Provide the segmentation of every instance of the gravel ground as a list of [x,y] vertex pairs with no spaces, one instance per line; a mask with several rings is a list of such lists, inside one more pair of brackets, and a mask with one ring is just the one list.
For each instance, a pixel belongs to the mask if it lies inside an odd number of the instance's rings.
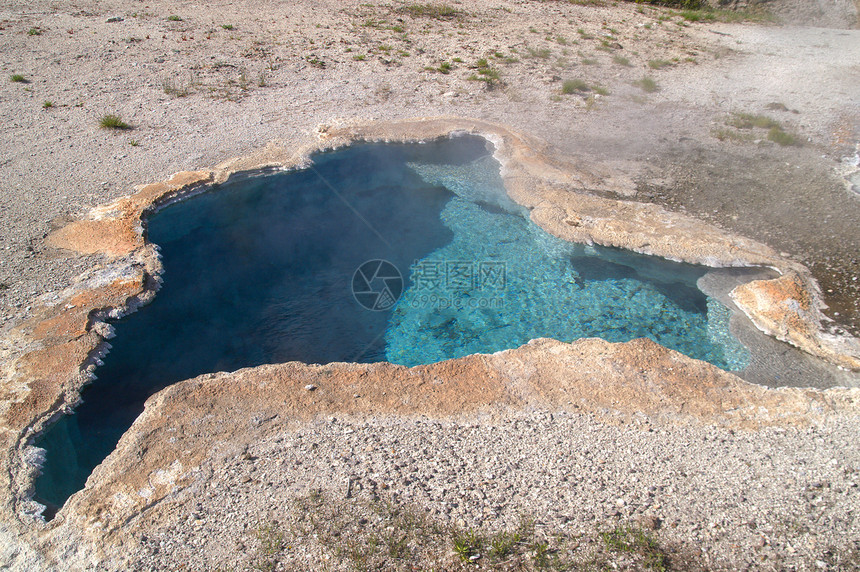
[[[443,570],[457,566],[450,529],[496,532],[516,529],[524,516],[533,518],[536,530],[581,566],[592,562],[604,543],[599,533],[630,527],[648,532],[664,549],[671,569],[847,570],[860,565],[859,520],[860,450],[855,446],[856,425],[842,422],[814,428],[735,431],[695,425],[676,427],[652,425],[644,417],[631,424],[608,425],[574,413],[536,411],[514,415],[497,424],[452,422],[427,419],[321,419],[297,430],[278,432],[222,465],[202,468],[208,473],[173,502],[181,513],[171,514],[169,525],[148,527],[130,561],[135,569],[164,570],[186,562],[189,570],[246,569],[268,562],[276,569],[349,569],[353,562],[343,554],[349,540],[367,549],[375,518],[383,520],[383,512],[368,503],[373,499],[416,510],[446,531],[430,557],[415,543],[398,559],[382,554],[380,568],[427,569],[441,554]],[[341,527],[341,537],[323,534],[324,525],[305,535],[301,524],[325,514],[327,522]],[[275,530],[284,537],[282,550],[269,546]],[[608,553],[604,562],[624,563],[624,554]],[[319,491],[323,502],[307,503]],[[648,567],[640,560],[633,568]]]
[[[98,259],[70,257],[43,247],[42,238],[54,227],[90,208],[129,193],[135,185],[167,179],[172,172],[205,168],[277,141],[309,136],[319,123],[454,114],[499,122],[546,139],[552,151],[607,170],[630,182],[628,198],[658,202],[762,241],[811,266],[828,296],[832,316],[853,332],[860,332],[860,203],[838,176],[860,140],[856,31],[687,21],[670,11],[635,5],[602,6],[557,2],[463,2],[463,15],[450,19],[413,17],[387,5],[336,1],[269,3],[215,1],[204,4],[112,0],[96,3],[35,1],[0,6],[0,230],[0,326],[5,331],[26,316],[34,299],[62,288]],[[624,550],[600,534],[631,527],[653,539],[675,569],[847,570],[860,568],[857,421],[851,418],[816,428],[733,432],[706,426],[608,425],[585,415],[524,411],[496,424],[414,419],[323,419],[310,426],[280,432],[226,463],[207,466],[196,487],[178,493],[170,518],[140,530],[117,569],[341,569],[359,566],[355,545],[376,569],[456,569],[454,539],[469,527],[490,535],[535,519],[531,535],[585,568],[655,568],[654,555],[639,544]],[[781,147],[767,140],[767,131],[732,130],[727,124],[735,112],[771,115],[804,145]],[[430,531],[414,535],[398,560],[372,551],[390,527]],[[520,556],[495,567],[528,569],[541,565],[534,541]],[[118,113],[134,127],[126,132],[98,129],[99,119],[107,113]],[[470,80],[482,57],[502,76],[496,84]],[[566,79],[580,79],[610,92],[561,93]],[[389,502],[419,514],[407,524],[379,508]],[[658,89],[648,93],[637,83],[647,75]],[[494,567],[485,549],[475,568]],[[27,82],[8,81],[20,73]]]

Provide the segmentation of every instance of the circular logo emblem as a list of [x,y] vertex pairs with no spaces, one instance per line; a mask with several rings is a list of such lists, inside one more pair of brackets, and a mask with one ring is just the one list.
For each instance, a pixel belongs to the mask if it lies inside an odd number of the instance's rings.
[[386,260],[377,259],[365,262],[355,271],[352,281],[352,292],[355,299],[362,307],[374,311],[383,311],[391,309],[401,296],[404,285],[402,275],[394,265]]

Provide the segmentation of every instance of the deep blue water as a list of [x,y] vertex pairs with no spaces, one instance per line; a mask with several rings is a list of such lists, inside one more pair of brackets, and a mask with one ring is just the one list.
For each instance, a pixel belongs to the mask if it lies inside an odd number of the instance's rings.
[[293,360],[311,363],[389,361],[410,365],[515,347],[535,337],[552,337],[566,341],[593,335],[620,342],[643,336],[730,370],[745,366],[746,352],[728,333],[728,311],[694,287],[705,269],[612,250],[583,247],[556,239],[529,222],[526,212],[507,198],[488,146],[481,138],[463,137],[421,145],[362,145],[315,156],[311,169],[234,179],[213,191],[170,206],[148,220],[149,239],[162,248],[164,286],[150,305],[115,323],[117,337],[75,414],[63,418],[36,443],[48,451],[42,475],[36,482],[36,497],[53,511],[82,486],[94,467],[106,457],[142,410],[144,399],[165,386],[204,373]]

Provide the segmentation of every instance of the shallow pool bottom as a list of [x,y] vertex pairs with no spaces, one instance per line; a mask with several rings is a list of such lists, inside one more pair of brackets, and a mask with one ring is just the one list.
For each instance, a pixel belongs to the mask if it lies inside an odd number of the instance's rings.
[[[42,475],[36,482],[36,498],[53,510],[83,486],[92,469],[106,457],[142,410],[144,399],[165,386],[204,373],[293,360],[311,363],[388,361],[410,365],[511,348],[542,336],[566,341],[594,336],[617,342],[646,336],[668,347],[727,369],[743,369],[749,355],[728,331],[728,309],[696,288],[696,281],[707,269],[619,251],[571,244],[551,236],[530,222],[526,211],[507,198],[490,145],[478,137],[457,137],[433,143],[409,145],[356,145],[340,151],[316,155],[311,169],[237,177],[212,192],[167,207],[148,221],[149,239],[162,248],[165,284],[152,304],[115,324],[117,337],[75,414],[63,418],[36,443],[48,451]],[[398,272],[370,276],[356,287],[356,270],[373,260],[383,261]]]

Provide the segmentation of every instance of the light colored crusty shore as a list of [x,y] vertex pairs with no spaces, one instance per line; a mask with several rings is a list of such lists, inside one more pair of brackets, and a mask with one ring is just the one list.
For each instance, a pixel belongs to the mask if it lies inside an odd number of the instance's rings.
[[[698,422],[735,427],[788,426],[826,423],[829,418],[855,417],[860,409],[860,389],[776,390],[754,386],[709,365],[666,350],[646,340],[617,345],[590,339],[570,346],[556,342],[534,343],[517,351],[410,369],[398,366],[271,366],[222,375],[227,384],[212,384],[210,375],[203,378],[204,402],[183,392],[193,385],[179,384],[158,394],[109,460],[103,463],[52,524],[43,545],[49,554],[73,538],[73,546],[94,546],[93,553],[80,552],[97,561],[115,557],[106,544],[130,534],[129,522],[192,483],[210,449],[200,439],[231,444],[252,442],[244,425],[232,423],[228,419],[283,419],[293,425],[331,414],[361,415],[504,416],[505,411],[536,408],[611,416],[641,414],[657,423]],[[143,217],[162,205],[200,191],[203,185],[225,180],[238,169],[301,166],[310,152],[347,145],[355,141],[418,141],[469,131],[494,141],[510,196],[531,209],[535,222],[569,240],[629,248],[637,251],[716,266],[761,265],[808,276],[804,268],[785,261],[764,245],[725,233],[705,223],[655,207],[591,197],[581,201],[577,188],[599,188],[599,181],[586,181],[587,173],[560,170],[546,163],[538,142],[490,123],[459,119],[429,120],[320,128],[318,141],[299,143],[294,149],[269,147],[246,158],[231,160],[213,170],[177,174],[166,182],[142,186],[137,193],[93,210],[89,216],[59,229],[47,239],[53,246],[88,254],[99,252],[109,257],[98,282],[83,280],[15,332],[40,349],[24,354],[15,365],[15,391],[3,394],[7,440],[5,465],[15,479],[6,487],[6,506],[19,513],[37,510],[26,498],[33,472],[29,440],[59,411],[73,403],[109,328],[101,321],[149,298],[157,282],[159,259],[142,232]],[[814,349],[825,347],[819,323],[796,310],[814,305],[816,293],[796,277],[790,304],[782,298],[746,310],[781,308],[776,319],[796,325],[791,331],[813,332]],[[163,437],[167,418],[196,426],[187,444]],[[753,292],[786,290],[780,283],[783,278],[762,282]],[[853,356],[831,351],[822,357],[844,357],[848,364]],[[212,412],[223,404],[229,408],[221,415]],[[310,392],[304,389],[308,385],[326,389]]]
[[[2,136],[3,274],[2,402],[4,459],[0,562],[21,569],[152,568],[249,566],[257,524],[286,511],[290,499],[318,486],[338,496],[346,475],[368,492],[382,482],[396,497],[426,507],[440,520],[506,527],[522,512],[586,533],[649,516],[667,524],[658,534],[696,549],[701,562],[715,568],[837,568],[857,561],[857,390],[765,390],[646,342],[616,345],[587,340],[571,346],[545,341],[499,355],[431,366],[415,373],[418,398],[457,403],[459,410],[442,407],[428,420],[373,381],[378,374],[409,394],[396,366],[276,366],[188,381],[153,397],[144,415],[90,482],[48,526],[27,517],[38,508],[24,500],[34,472],[28,437],[74,400],[99,356],[91,352],[110,331],[100,320],[151,296],[160,265],[140,236],[138,217],[153,198],[194,191],[234,170],[300,162],[309,148],[345,143],[338,138],[380,120],[449,115],[479,118],[480,132],[500,123],[553,167],[540,175],[555,183],[522,191],[509,179],[511,194],[532,204],[535,220],[562,236],[678,256],[655,219],[686,209],[692,216],[672,218],[729,243],[687,250],[722,261],[777,261],[784,278],[750,286],[735,297],[760,326],[813,351],[845,356],[844,337],[821,336],[821,296],[848,317],[858,306],[851,279],[856,263],[856,203],[833,174],[859,138],[849,47],[856,45],[856,30],[783,29],[713,23],[687,25],[662,10],[545,3],[466,3],[467,18],[453,22],[409,18],[390,6],[325,2],[272,6],[265,16],[250,2],[174,7],[156,1],[147,10],[120,0],[81,10],[37,3],[1,9],[5,73],[23,73],[32,83],[0,86],[0,108],[8,122]],[[771,114],[808,141],[804,147],[779,148],[765,141],[722,141],[715,137],[732,111]],[[334,567],[325,548],[306,537],[282,560],[296,569]],[[562,96],[559,82],[572,76],[609,86],[609,97]],[[491,89],[467,79],[475,60],[483,56],[502,69],[503,85]],[[127,134],[98,131],[99,116],[117,111],[136,126]],[[41,241],[55,227],[65,228],[51,237],[91,256],[66,256]],[[649,96],[630,83],[654,75],[661,90]],[[451,75],[426,69],[456,57],[465,60]],[[370,386],[345,393],[332,376]],[[519,62],[492,61],[494,51],[509,55],[517,48]],[[166,431],[191,447],[170,451]],[[248,400],[229,389],[234,381],[248,384]],[[427,390],[446,383],[457,388],[452,396]],[[160,179],[130,199],[130,186]],[[798,262],[814,267],[821,293]],[[593,190],[597,195],[566,195],[565,187]],[[672,63],[660,71],[648,65],[653,59]],[[409,44],[389,27],[407,29]],[[722,233],[695,218],[730,229]],[[85,279],[67,289],[81,270]],[[776,101],[788,110],[767,111]],[[91,208],[118,199],[113,208]],[[311,380],[320,393],[302,389]]]

